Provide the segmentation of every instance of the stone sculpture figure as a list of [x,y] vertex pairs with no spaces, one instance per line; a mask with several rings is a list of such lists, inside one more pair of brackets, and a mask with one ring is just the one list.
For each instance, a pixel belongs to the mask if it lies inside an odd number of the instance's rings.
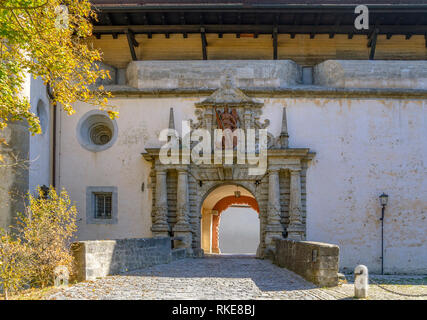
[[229,129],[232,131],[240,127],[240,121],[239,116],[236,110],[237,109],[231,109],[231,111],[228,110],[228,107],[224,107],[224,112],[218,111],[220,110],[215,109],[217,117],[217,123],[219,128],[223,130]]
[[[222,149],[226,148],[225,147],[225,143],[227,135],[232,135],[232,132],[237,129],[240,127],[240,119],[236,109],[231,109],[231,111],[230,112],[227,106],[224,107],[224,112],[220,111],[215,108],[215,110],[217,121],[218,128],[223,130],[227,130],[227,129],[231,130],[231,132],[229,131],[224,132],[224,136],[222,140]],[[231,137],[229,138],[233,138],[233,148],[237,146],[237,137]]]

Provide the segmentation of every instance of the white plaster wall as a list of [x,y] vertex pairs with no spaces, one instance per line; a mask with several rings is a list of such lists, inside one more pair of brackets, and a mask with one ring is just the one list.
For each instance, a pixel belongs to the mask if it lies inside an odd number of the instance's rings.
[[381,213],[378,197],[383,191],[389,195],[389,202],[385,214],[384,240],[385,252],[384,260],[385,272],[427,273],[427,138],[427,106],[425,101],[365,100],[288,99],[282,103],[288,105],[288,122],[290,137],[290,147],[310,147],[317,154],[307,173],[307,240],[330,242],[340,246],[341,269],[353,270],[357,264],[366,264],[371,272],[379,272],[381,264],[381,227],[379,218]]
[[29,168],[29,189],[33,194],[38,186],[44,185],[49,186],[51,182],[50,177],[50,150],[51,128],[51,118],[49,102],[46,90],[46,88],[40,78],[35,79],[31,76],[31,85],[30,96],[31,112],[37,115],[37,106],[40,100],[44,105],[45,111],[47,116],[45,129],[42,134],[30,135]]
[[[291,147],[307,147],[317,153],[307,172],[307,236],[309,240],[333,243],[340,246],[341,268],[351,270],[359,263],[367,265],[371,272],[378,272],[380,267],[380,208],[377,197],[384,191],[390,196],[385,219],[385,272],[427,273],[427,201],[427,138],[426,102],[373,99],[276,99],[265,99],[264,117],[271,119],[271,132],[276,135],[280,132],[282,107],[286,105]],[[90,152],[80,147],[76,137],[76,125],[81,116],[92,108],[82,104],[76,105],[77,113],[72,116],[61,115],[59,182],[70,192],[72,199],[76,201],[82,219],[79,223],[79,237],[83,240],[151,236],[151,189],[140,190],[143,181],[147,188],[150,165],[140,155],[146,146],[161,146],[157,139],[160,130],[167,127],[170,107],[174,107],[176,128],[181,130],[181,121],[194,116],[194,104],[203,98],[116,98],[111,101],[119,107],[120,116],[117,120],[119,135],[117,141],[110,149],[97,153]],[[118,186],[119,220],[118,225],[86,225],[85,220],[85,206],[86,186]]]
[[[176,128],[181,131],[181,120],[185,114],[190,115],[194,104],[198,99],[124,99],[111,99],[121,116],[117,119],[118,133],[118,138],[111,148],[97,153],[91,152],[83,148],[76,139],[76,130],[78,121],[85,113],[95,108],[86,104],[80,103],[75,106],[77,112],[72,116],[68,116],[61,112],[60,133],[60,146],[57,150],[60,154],[58,167],[59,177],[59,186],[66,188],[72,198],[76,203],[81,219],[78,223],[78,238],[82,240],[151,237],[151,191],[149,178],[151,163],[144,160],[141,154],[145,147],[161,146],[158,137],[161,130],[168,127],[169,117],[169,108],[174,106]],[[103,225],[95,224],[86,224],[86,186],[116,186],[118,190],[118,224]],[[143,182],[145,186],[145,191],[140,190]]]

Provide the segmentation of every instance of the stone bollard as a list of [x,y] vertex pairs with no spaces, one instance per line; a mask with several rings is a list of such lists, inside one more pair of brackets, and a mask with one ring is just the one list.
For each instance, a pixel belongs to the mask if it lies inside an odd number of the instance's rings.
[[69,281],[69,272],[67,267],[65,266],[57,266],[54,270],[54,286],[56,287],[63,286],[67,286]]
[[359,265],[355,268],[354,273],[354,279],[355,297],[358,298],[366,298],[368,295],[368,268],[363,265]]

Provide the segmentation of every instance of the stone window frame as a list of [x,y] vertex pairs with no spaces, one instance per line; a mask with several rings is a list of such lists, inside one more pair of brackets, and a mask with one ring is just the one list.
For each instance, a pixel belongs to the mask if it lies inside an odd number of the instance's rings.
[[[80,145],[85,149],[92,152],[98,152],[106,150],[113,146],[117,139],[118,135],[118,128],[117,121],[110,118],[107,112],[102,110],[91,110],[87,112],[80,118],[76,127],[76,133],[77,139]],[[99,124],[107,125],[112,133],[112,137],[108,143],[101,145],[95,144],[90,138],[88,129],[94,125],[89,125],[91,121],[95,121],[96,116]]]
[[[86,189],[86,224],[118,224],[118,188],[114,186],[88,186]],[[112,210],[110,219],[102,218],[95,218],[95,193],[112,193],[112,202],[111,206]]]

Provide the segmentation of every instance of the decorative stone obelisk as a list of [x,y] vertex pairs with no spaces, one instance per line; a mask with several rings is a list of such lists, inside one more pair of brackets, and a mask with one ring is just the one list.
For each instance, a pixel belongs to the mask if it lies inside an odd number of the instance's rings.
[[287,118],[286,109],[284,106],[282,116],[282,125],[281,132],[279,138],[279,144],[281,149],[285,149],[288,148],[288,144],[289,136],[287,126]]
[[168,127],[169,129],[173,129],[173,130],[175,129],[174,116],[174,112],[173,108],[170,108],[169,123]]

